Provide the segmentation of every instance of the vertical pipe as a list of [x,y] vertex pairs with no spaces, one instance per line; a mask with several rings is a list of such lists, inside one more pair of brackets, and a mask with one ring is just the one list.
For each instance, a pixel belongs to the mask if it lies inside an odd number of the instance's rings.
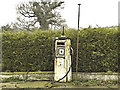
[[78,4],[79,8],[78,6],[78,29],[79,31],[79,27],[80,17],[80,5],[82,4]]
[[79,27],[80,15],[80,5],[82,4],[78,4],[79,8],[78,6],[78,26],[77,39],[77,49],[76,62],[76,76],[78,72],[78,54],[79,50],[78,52],[79,48]]
[[62,34],[64,37],[64,27],[63,25],[63,30]]

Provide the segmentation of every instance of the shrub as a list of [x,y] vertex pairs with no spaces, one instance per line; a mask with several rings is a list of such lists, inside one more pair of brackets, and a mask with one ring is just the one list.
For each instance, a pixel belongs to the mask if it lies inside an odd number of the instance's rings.
[[79,48],[80,46],[79,51],[79,71],[86,71],[91,72],[89,71],[96,72],[103,71],[101,72],[107,71],[111,71],[116,72],[118,69],[118,41],[117,37],[118,31],[117,29],[101,28],[88,28],[86,29],[85,29],[81,31],[80,32],[80,39]]
[[[62,33],[60,30],[56,31],[50,30],[44,31],[40,30],[36,30],[33,32],[22,31],[18,32],[3,32],[2,37],[3,35],[2,42],[2,59],[3,57],[2,64],[2,70],[4,71],[8,70],[13,71],[33,71],[44,70],[48,71],[49,70],[53,70],[54,66],[53,48],[53,42],[52,38],[55,37],[60,37],[61,33]],[[86,28],[84,29],[79,31],[79,39],[80,37],[79,44],[79,60],[78,67],[79,71],[86,72],[98,72],[111,71],[116,72],[118,69],[118,42],[117,37],[118,31],[117,29],[101,28]],[[69,29],[70,30],[65,30],[65,35],[71,39],[72,46],[74,50],[74,54],[73,71],[75,71],[76,51],[76,42],[77,30]]]

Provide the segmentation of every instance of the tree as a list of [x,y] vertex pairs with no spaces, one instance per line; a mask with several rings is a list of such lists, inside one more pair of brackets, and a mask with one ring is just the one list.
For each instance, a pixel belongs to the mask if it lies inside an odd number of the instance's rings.
[[[17,13],[21,15],[19,19],[19,20],[22,24],[24,20],[24,23],[27,19],[28,20],[27,24],[29,25],[26,25],[30,28],[32,26],[36,26],[34,25],[38,24],[40,29],[44,30],[48,30],[50,27],[51,25],[52,29],[54,27],[61,26],[63,22],[64,24],[65,20],[61,18],[61,16],[59,10],[63,9],[63,6],[62,6],[64,2],[61,1],[57,2],[51,2],[47,0],[42,1],[44,0],[41,1],[39,3],[38,1],[34,1],[26,3],[22,3],[17,6]],[[20,19],[24,17],[26,19]]]
[[10,24],[6,24],[8,25],[1,26],[1,30],[4,31],[12,31],[11,25]]
[[34,23],[35,25],[34,21],[36,20],[32,19],[34,20],[28,20],[28,21],[19,17],[17,18],[18,22],[16,22],[12,25],[15,27],[17,27],[17,29],[22,30],[26,30],[31,31],[31,29],[35,28]]

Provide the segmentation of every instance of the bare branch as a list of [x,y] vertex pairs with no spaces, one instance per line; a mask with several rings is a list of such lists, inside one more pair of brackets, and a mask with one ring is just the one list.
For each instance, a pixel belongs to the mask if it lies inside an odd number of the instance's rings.
[[[34,21],[34,24],[33,22],[28,24],[28,22],[26,22],[28,26],[32,26],[35,25],[36,22],[39,22],[40,28],[45,30],[48,29],[49,29],[49,25],[56,25],[60,26],[62,22],[63,24],[64,20],[63,21],[60,14],[57,10],[56,12],[57,9],[62,7],[62,4],[65,2],[52,2],[45,0],[47,1],[39,1],[41,2],[34,1],[26,3],[22,3],[18,5],[17,10],[19,15],[20,14],[22,16],[26,17],[25,18],[30,18],[28,19],[35,18],[37,19]],[[25,23],[25,19],[24,20]]]

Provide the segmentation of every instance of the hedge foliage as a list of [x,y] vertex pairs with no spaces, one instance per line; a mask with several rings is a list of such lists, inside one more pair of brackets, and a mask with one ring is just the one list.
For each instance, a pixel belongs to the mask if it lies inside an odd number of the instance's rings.
[[[54,70],[54,58],[52,53],[53,51],[53,37],[57,37],[61,36],[62,31],[58,30],[54,31],[55,30],[50,30],[44,31],[40,30],[36,30],[32,32],[23,31],[17,32],[3,32],[2,37],[2,71],[10,70],[11,71],[29,71],[48,70]],[[112,71],[116,72],[118,69],[118,42],[117,37],[118,31],[117,29],[101,28],[86,28],[84,29],[79,31],[79,64],[78,62],[79,66],[78,67],[79,71],[90,72],[95,72]],[[67,30],[65,30],[65,35],[71,39],[73,50],[74,48],[74,56],[73,71],[75,71],[76,51],[76,40],[77,30],[71,29]]]

